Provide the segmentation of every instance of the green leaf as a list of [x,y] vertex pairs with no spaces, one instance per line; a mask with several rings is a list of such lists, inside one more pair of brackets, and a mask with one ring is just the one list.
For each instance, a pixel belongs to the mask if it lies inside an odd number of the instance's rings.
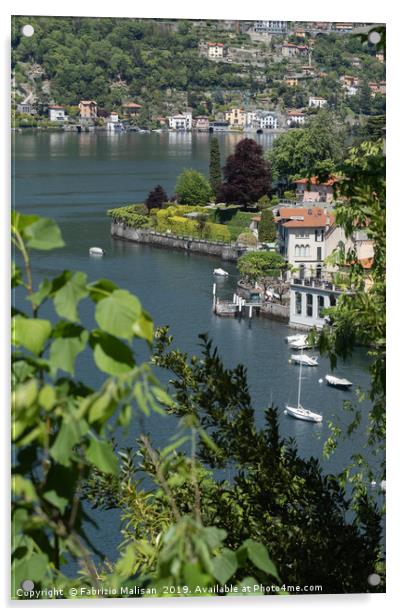
[[95,330],[90,337],[90,344],[93,349],[94,360],[99,369],[106,373],[110,374],[114,376],[118,376],[133,369],[135,365],[134,358],[131,349],[124,343],[117,338],[101,331]]
[[63,515],[68,504],[68,499],[58,495],[55,490],[51,490],[43,493],[43,498],[48,502],[54,506],[62,513]]
[[86,458],[90,463],[94,465],[102,472],[109,474],[117,475],[119,469],[117,457],[109,443],[92,438],[90,444],[85,453]]
[[70,467],[73,454],[73,449],[80,441],[87,430],[87,425],[85,421],[75,421],[72,419],[65,419],[50,451],[52,458],[64,466]]
[[29,502],[33,502],[38,499],[34,484],[31,481],[20,475],[14,475],[12,478],[12,489],[16,497],[22,497],[25,501]]
[[105,391],[100,395],[97,396],[94,401],[89,408],[89,422],[92,423],[101,419],[104,421],[108,419],[114,412],[117,406],[117,402],[111,395],[109,391]]
[[274,564],[269,557],[266,547],[262,544],[251,539],[247,539],[243,544],[243,545],[247,550],[249,558],[253,564],[261,570],[268,574],[273,576],[279,581],[278,573]]
[[49,295],[52,289],[52,285],[51,281],[46,278],[40,283],[38,290],[34,293],[31,294],[28,298],[33,305],[39,306]]
[[51,323],[47,320],[31,318],[26,318],[21,315],[17,315],[12,320],[12,340],[14,345],[19,346],[23,346],[37,356],[42,351],[45,344],[51,333],[52,329]]
[[105,279],[101,279],[88,286],[89,294],[91,299],[96,303],[101,300],[112,294],[114,290],[118,290],[119,287],[109,280]]
[[46,218],[40,218],[24,228],[24,236],[27,241],[27,245],[31,248],[42,250],[50,250],[56,248],[63,247],[64,245],[59,227],[53,220]]
[[95,313],[95,318],[100,327],[105,331],[110,334],[130,340],[133,335],[133,325],[139,318],[141,314],[141,305],[138,299],[126,290],[114,290],[110,296],[98,301]]
[[232,576],[236,572],[238,564],[237,559],[235,553],[230,550],[224,548],[219,556],[215,557],[212,562],[213,568],[213,572],[216,578],[221,584],[225,584]]
[[48,412],[54,405],[56,400],[55,390],[51,385],[47,384],[40,390],[38,400],[40,405]]
[[12,572],[11,576],[14,589],[14,597],[17,590],[21,585],[24,580],[30,580],[36,582],[43,582],[48,563],[48,556],[42,552],[40,553],[34,553],[22,559],[15,558],[13,562]]
[[146,340],[151,344],[153,339],[154,333],[154,327],[152,319],[146,311],[142,310],[140,317],[136,321],[133,326],[133,331],[134,335],[138,337]]
[[63,274],[53,281],[54,299],[54,304],[57,314],[62,317],[74,322],[79,321],[77,310],[77,306],[80,300],[88,295],[87,284],[87,275],[82,272],[77,272],[72,275],[71,272],[63,272]]
[[59,323],[56,327],[54,332],[55,338],[54,342],[51,344],[49,358],[51,365],[51,369],[55,371],[59,369],[74,374],[75,361],[78,354],[84,350],[89,337],[88,332],[83,328],[77,325],[70,323]]
[[11,284],[12,288],[14,288],[22,284],[23,282],[22,272],[20,267],[16,266],[15,262],[13,260],[12,265],[11,280]]

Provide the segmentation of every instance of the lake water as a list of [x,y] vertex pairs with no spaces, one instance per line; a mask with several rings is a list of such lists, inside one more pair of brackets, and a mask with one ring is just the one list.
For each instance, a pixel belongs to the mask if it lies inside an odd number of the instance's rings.
[[[293,331],[286,326],[260,317],[251,321],[217,318],[212,312],[213,268],[222,266],[231,274],[226,280],[217,280],[218,297],[230,297],[234,290],[237,277],[235,264],[222,262],[217,258],[192,255],[115,240],[110,237],[110,219],[105,215],[108,208],[141,201],[156,184],[161,184],[169,195],[173,193],[177,176],[185,168],[192,168],[208,173],[210,134],[166,133],[109,135],[104,133],[90,134],[24,132],[13,135],[14,166],[14,206],[21,212],[54,218],[60,226],[66,246],[56,251],[35,253],[33,262],[35,279],[55,275],[64,269],[85,271],[90,279],[107,278],[137,295],[158,326],[169,324],[177,347],[193,354],[199,351],[197,334],[208,331],[228,367],[241,363],[247,367],[249,386],[259,426],[263,424],[263,410],[272,403],[280,409],[281,434],[295,438],[302,456],[322,458],[322,447],[329,433],[326,421],[337,419],[344,426],[348,419],[342,405],[345,399],[356,401],[356,393],[338,391],[317,382],[330,371],[328,359],[321,358],[318,367],[303,369],[302,401],[305,406],[324,414],[324,425],[316,425],[286,417],[281,411],[288,402],[296,403],[298,368],[289,363],[290,352],[283,338]],[[365,389],[369,383],[367,353],[361,349],[347,364],[340,364],[337,373]],[[97,515],[103,547],[113,559],[118,541],[118,521],[113,511]],[[360,435],[340,444],[335,455],[328,461],[323,461],[326,470],[333,472],[343,468],[363,440]],[[172,420],[158,416],[147,419],[146,426],[157,443],[165,440],[172,429]],[[88,354],[78,361],[79,377],[97,386],[101,381]],[[222,158],[232,152],[241,135],[219,134]],[[96,245],[107,250],[103,260],[88,257],[88,247]],[[271,147],[274,135],[256,136],[265,149]],[[84,309],[80,315],[88,323],[90,318]],[[126,441],[133,444],[136,428]]]

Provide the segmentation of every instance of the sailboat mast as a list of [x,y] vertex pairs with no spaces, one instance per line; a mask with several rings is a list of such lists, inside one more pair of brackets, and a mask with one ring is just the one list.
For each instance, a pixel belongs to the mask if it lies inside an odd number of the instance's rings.
[[300,350],[300,355],[299,370],[299,374],[298,393],[298,397],[297,408],[301,407],[300,406],[301,385],[301,378],[302,368],[302,364],[301,360],[302,350]]

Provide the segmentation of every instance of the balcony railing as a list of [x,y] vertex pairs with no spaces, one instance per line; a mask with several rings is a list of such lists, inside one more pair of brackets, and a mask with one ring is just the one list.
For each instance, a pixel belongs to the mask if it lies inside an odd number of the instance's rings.
[[336,291],[341,292],[342,290],[339,286],[335,285],[332,281],[328,281],[323,279],[315,278],[291,278],[291,284],[309,287],[314,288],[318,288],[330,291]]

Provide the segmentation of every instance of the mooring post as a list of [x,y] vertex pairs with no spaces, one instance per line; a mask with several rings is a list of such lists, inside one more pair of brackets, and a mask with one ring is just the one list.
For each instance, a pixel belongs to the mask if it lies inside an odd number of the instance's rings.
[[249,309],[249,319],[252,319],[252,307],[250,304]]
[[216,296],[216,283],[213,283],[213,309],[215,312],[216,308],[217,299]]

